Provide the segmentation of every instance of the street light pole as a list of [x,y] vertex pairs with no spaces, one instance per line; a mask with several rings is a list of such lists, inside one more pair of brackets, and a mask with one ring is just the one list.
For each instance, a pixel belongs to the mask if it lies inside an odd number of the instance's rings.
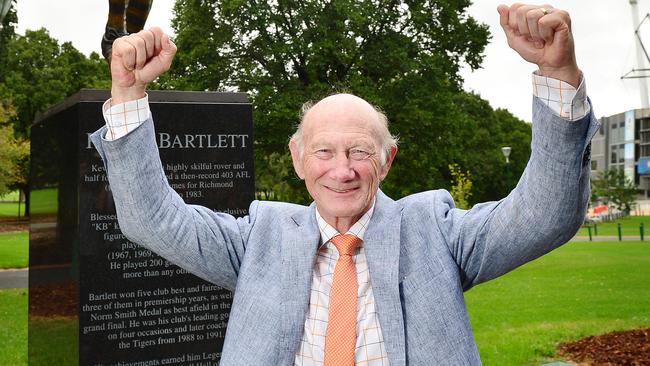
[[511,152],[511,147],[506,146],[501,148],[502,153],[504,156],[506,160],[506,164],[509,164],[509,156]]
[[506,188],[509,193],[510,188],[509,159],[510,154],[512,149],[508,146],[506,146],[501,148],[501,152],[505,158],[506,165],[505,163],[505,178]]

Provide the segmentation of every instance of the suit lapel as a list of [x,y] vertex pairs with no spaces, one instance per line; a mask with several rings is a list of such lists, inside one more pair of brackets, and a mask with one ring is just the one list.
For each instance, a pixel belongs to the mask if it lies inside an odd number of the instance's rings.
[[281,262],[282,289],[283,293],[282,300],[282,320],[283,350],[280,364],[292,365],[301,340],[306,316],[308,310],[314,262],[320,238],[320,234],[315,217],[315,207],[313,203],[307,210],[293,216],[294,226],[283,232]]
[[405,365],[405,338],[400,295],[398,274],[400,253],[400,233],[401,209],[395,202],[378,190],[374,212],[364,236],[364,246],[369,268],[371,283],[382,332],[391,366]]

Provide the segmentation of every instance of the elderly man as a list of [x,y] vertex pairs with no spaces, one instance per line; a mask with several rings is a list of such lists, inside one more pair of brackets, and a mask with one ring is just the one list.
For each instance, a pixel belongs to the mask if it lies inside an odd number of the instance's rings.
[[424,192],[393,201],[377,188],[390,170],[397,148],[384,115],[361,98],[347,94],[332,95],[305,109],[299,128],[289,142],[296,174],[303,179],[315,203],[308,207],[278,202],[252,202],[248,216],[239,219],[198,206],[187,205],[167,184],[158,155],[151,116],[146,103],[145,85],[169,68],[176,50],[169,37],[156,28],[118,39],[113,46],[112,100],[105,105],[105,113],[138,107],[125,121],[111,121],[92,138],[105,162],[123,232],[127,237],[207,280],[234,291],[234,299],[221,361],[221,365],[476,365],[480,362],[463,299],[463,291],[538,257],[569,240],[582,222],[589,193],[589,141],[598,126],[585,95],[585,87],[575,59],[569,14],[556,8],[516,4],[497,8],[511,48],[540,68],[535,74],[534,122],[531,159],[516,189],[504,200],[477,205],[469,211],[456,209],[448,192],[441,190]]

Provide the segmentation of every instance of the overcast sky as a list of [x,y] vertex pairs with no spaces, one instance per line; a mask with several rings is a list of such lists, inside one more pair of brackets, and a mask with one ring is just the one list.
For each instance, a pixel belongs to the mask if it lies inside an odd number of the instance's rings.
[[[556,7],[571,12],[578,64],[586,76],[588,94],[591,99],[597,117],[612,115],[642,106],[638,92],[638,79],[621,80],[621,76],[637,66],[635,51],[631,9],[628,0],[557,0],[550,3]],[[488,24],[493,35],[490,45],[486,49],[483,67],[477,71],[463,70],[466,89],[476,91],[495,108],[505,108],[524,120],[531,121],[531,86],[530,73],[536,68],[520,59],[516,53],[508,48],[500,26],[496,7],[502,1],[488,0],[475,0],[475,4],[469,9],[469,13],[481,22]],[[22,34],[27,29],[47,28],[52,36],[60,41],[71,41],[75,47],[86,54],[95,51],[100,53],[100,43],[108,11],[108,0],[73,0],[55,1],[33,0],[17,0],[18,20],[18,32]],[[155,0],[146,26],[156,25],[171,33],[173,0]],[[646,20],[642,28],[642,36],[650,51],[650,21]],[[650,10],[650,0],[638,0],[640,18],[644,17]]]

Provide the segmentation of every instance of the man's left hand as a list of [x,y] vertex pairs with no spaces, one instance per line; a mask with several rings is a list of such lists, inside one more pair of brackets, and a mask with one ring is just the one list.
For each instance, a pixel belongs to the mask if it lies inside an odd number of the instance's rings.
[[552,77],[566,82],[577,88],[580,82],[581,74],[576,62],[573,37],[571,31],[571,20],[569,14],[564,10],[556,9],[549,5],[539,6],[535,5],[513,4],[512,6],[500,5],[497,9],[500,15],[500,23],[505,32],[510,47],[519,53],[521,57],[527,61],[538,65],[540,75]]

